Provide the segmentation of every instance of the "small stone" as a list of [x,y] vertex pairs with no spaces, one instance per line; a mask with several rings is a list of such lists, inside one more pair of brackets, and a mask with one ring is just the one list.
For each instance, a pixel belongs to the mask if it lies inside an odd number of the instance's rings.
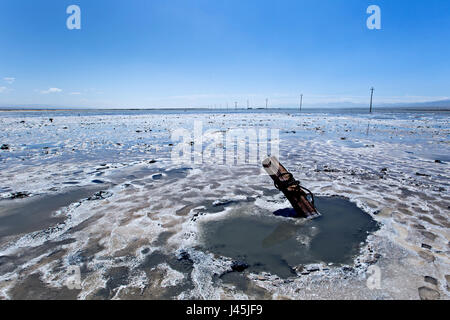
[[301,275],[308,275],[311,273],[305,270],[301,272]]
[[422,244],[421,247],[427,249],[431,250],[432,248],[432,246],[426,244]]
[[30,196],[30,193],[26,192],[17,192],[13,193],[10,197],[10,199],[21,199],[26,198]]
[[435,164],[436,163],[442,164],[442,161],[440,160],[435,160]]
[[424,286],[419,288],[418,287],[419,295],[421,300],[439,300],[440,298],[440,293],[437,291],[433,289]]
[[234,271],[238,272],[242,272],[250,266],[246,263],[241,261],[234,261],[232,264],[231,269]]
[[430,175],[418,172],[416,172],[416,175],[419,176],[426,177],[430,177]]
[[436,235],[430,232],[426,231],[421,231],[421,234],[426,238],[432,241],[434,241],[437,237]]
[[2,144],[0,148],[2,150],[9,150],[10,146],[7,144]]
[[187,251],[183,250],[179,252],[177,259],[179,261],[186,261],[193,262],[193,261],[190,256],[190,255]]
[[419,251],[418,253],[420,257],[424,259],[426,261],[430,263],[435,261],[435,257],[430,253],[423,251]]
[[342,266],[342,270],[345,272],[351,272],[355,270],[353,268],[348,266],[344,266],[343,268]]
[[424,279],[424,281],[433,285],[436,286],[438,285],[438,280],[430,276],[425,276]]
[[320,271],[320,267],[317,265],[310,265],[306,267],[306,271],[311,272],[315,272]]
[[96,193],[93,196],[88,198],[88,201],[101,200],[107,199],[108,198],[112,196],[112,193],[105,191],[100,191]]

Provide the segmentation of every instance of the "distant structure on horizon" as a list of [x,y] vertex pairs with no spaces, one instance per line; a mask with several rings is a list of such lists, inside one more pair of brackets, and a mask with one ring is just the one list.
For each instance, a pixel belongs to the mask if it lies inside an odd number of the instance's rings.
[[374,87],[371,87],[370,91],[371,90],[370,108],[370,113],[372,113],[373,101],[373,97]]
[[304,94],[301,94],[300,99],[300,109],[299,107],[300,111],[300,113],[302,109],[303,95]]

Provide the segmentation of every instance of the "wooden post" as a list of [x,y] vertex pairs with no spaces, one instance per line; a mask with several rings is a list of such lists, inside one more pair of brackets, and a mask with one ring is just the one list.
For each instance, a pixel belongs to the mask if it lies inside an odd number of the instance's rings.
[[312,203],[308,201],[304,188],[300,186],[299,182],[294,179],[291,173],[288,172],[285,167],[281,165],[276,157],[270,157],[263,161],[263,167],[273,180],[277,188],[282,191],[297,213],[298,217],[307,218],[320,216],[314,205],[314,198]]

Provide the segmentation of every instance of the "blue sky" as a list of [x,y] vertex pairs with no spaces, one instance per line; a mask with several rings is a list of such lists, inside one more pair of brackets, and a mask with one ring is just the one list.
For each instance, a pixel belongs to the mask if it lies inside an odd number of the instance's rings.
[[[146,0],[115,1],[111,0],[0,0],[0,105],[44,105],[64,107],[126,107],[133,108],[182,107],[232,106],[236,100],[243,107],[249,99],[251,106],[262,106],[267,96],[272,106],[296,106],[301,92],[305,95],[305,105],[325,105],[338,102],[367,103],[370,86],[375,86],[375,103],[413,102],[447,99],[450,95],[450,0],[413,1],[349,0]],[[68,30],[66,26],[66,8],[73,3],[81,7],[82,30]],[[368,5],[378,5],[381,9],[382,30],[369,30],[366,25]]]

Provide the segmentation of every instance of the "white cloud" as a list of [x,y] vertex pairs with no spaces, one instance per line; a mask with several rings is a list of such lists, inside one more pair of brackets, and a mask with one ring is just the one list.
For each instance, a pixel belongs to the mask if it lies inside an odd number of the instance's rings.
[[79,92],[71,92],[70,95],[81,95],[81,93]]
[[16,78],[12,77],[4,77],[3,80],[9,84],[11,84],[15,82]]
[[2,93],[6,91],[8,89],[5,87],[0,87],[0,93]]
[[41,91],[41,94],[59,93],[63,91],[62,89],[56,88],[48,88],[50,89]]

